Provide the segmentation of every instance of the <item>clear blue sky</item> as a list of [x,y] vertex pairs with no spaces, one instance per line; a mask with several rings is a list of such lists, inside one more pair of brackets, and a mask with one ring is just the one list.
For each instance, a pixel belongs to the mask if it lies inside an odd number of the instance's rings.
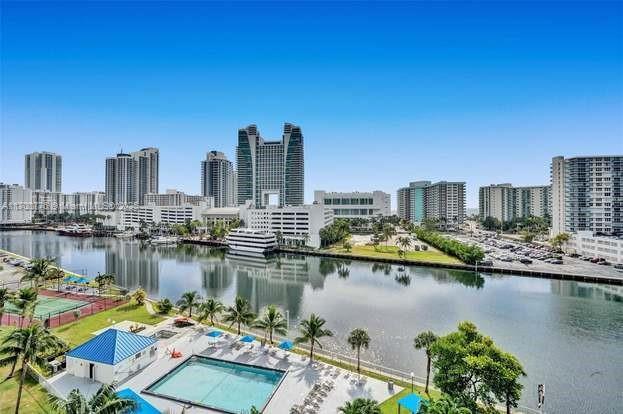
[[233,160],[238,128],[256,122],[265,138],[278,138],[284,120],[301,125],[305,138],[306,164],[306,200],[311,202],[314,190],[382,190],[392,193],[412,180],[467,180],[469,208],[477,206],[477,187],[488,183],[548,184],[551,156],[623,152],[623,2],[481,3],[184,3],[118,2],[96,3],[1,3],[1,134],[0,181],[23,183],[23,155],[34,150],[56,151],[64,156],[63,191],[104,189],[104,159],[118,151],[156,145],[161,151],[160,187],[200,192],[200,162],[208,150],[222,150]]

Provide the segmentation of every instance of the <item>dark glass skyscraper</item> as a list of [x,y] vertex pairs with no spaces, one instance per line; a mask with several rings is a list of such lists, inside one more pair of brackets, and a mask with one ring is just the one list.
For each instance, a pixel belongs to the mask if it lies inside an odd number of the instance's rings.
[[265,141],[260,135],[255,124],[238,130],[237,163],[237,190],[238,194],[237,199],[238,205],[243,204],[248,200],[252,200],[256,207],[262,207],[270,204],[271,196],[278,196],[278,206],[291,205],[302,205],[304,201],[304,152],[303,137],[300,127],[287,123],[285,123],[281,141]]

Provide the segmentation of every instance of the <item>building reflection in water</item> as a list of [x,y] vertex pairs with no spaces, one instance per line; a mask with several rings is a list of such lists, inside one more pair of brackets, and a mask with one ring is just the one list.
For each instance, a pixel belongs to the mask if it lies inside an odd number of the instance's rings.
[[106,273],[110,273],[115,275],[116,284],[120,285],[130,290],[141,287],[151,296],[158,296],[159,290],[159,254],[158,250],[148,246],[143,242],[135,240],[130,241],[114,239],[108,239],[108,242],[115,245],[105,249],[105,263]]
[[324,277],[318,270],[318,258],[295,255],[285,255],[262,257],[247,257],[227,254],[226,259],[228,265],[236,275],[237,294],[249,299],[254,312],[258,312],[267,305],[274,304],[290,311],[290,319],[294,320],[299,317],[305,285],[309,285],[314,289],[322,289],[324,285]]
[[599,299],[608,301],[623,302],[623,286],[607,285],[601,285],[574,281],[556,280],[550,280],[551,292],[559,296],[568,297],[574,297],[590,299]]

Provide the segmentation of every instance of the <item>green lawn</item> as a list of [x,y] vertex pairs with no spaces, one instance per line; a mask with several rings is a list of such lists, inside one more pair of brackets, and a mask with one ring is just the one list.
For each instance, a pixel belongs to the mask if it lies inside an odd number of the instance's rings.
[[82,343],[91,338],[93,332],[111,325],[108,320],[119,322],[126,320],[153,325],[163,320],[162,316],[152,315],[147,312],[144,306],[137,305],[131,302],[127,304],[86,317],[58,328],[53,329],[52,332],[64,340],[72,347]]
[[[22,394],[22,400],[20,406],[20,414],[25,414],[48,413],[52,412],[48,404],[48,398],[46,390],[33,380],[27,377]],[[18,387],[18,379],[21,371],[17,371],[13,377],[7,380],[4,380],[10,371],[10,366],[0,367],[0,414],[5,414],[14,413]],[[0,330],[0,339],[7,330],[7,327]]]
[[[405,259],[416,261],[450,264],[461,264],[461,261],[442,252],[430,249],[425,251],[408,251],[405,256]],[[398,255],[398,246],[389,246],[379,245],[375,251],[374,246],[353,246],[351,250],[350,254],[371,257],[385,258],[402,259]],[[341,245],[330,247],[329,251],[335,253],[349,254]]]

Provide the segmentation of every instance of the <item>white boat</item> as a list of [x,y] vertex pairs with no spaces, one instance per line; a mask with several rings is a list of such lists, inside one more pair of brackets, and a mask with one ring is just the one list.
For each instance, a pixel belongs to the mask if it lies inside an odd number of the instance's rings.
[[253,255],[263,255],[277,249],[277,242],[275,234],[273,233],[257,230],[242,228],[238,228],[231,231],[226,237],[226,242],[232,254]]
[[176,244],[179,240],[175,237],[160,236],[155,238],[151,239],[150,243],[153,244],[161,245],[172,244]]

